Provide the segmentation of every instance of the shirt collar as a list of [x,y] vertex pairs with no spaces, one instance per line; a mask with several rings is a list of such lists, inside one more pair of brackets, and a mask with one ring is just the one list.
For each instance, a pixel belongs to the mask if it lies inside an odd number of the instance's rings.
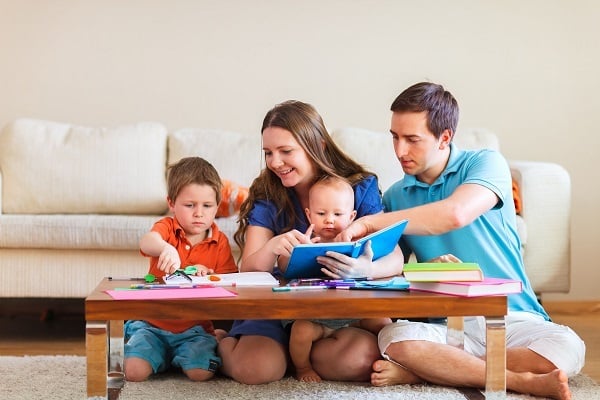
[[456,173],[458,170],[460,165],[458,161],[460,156],[462,152],[452,141],[450,144],[450,153],[446,167],[444,169],[438,178],[430,185],[421,181],[417,180],[416,176],[412,175],[405,175],[402,181],[403,181],[402,187],[419,186],[426,187],[434,185],[444,183],[446,175]]

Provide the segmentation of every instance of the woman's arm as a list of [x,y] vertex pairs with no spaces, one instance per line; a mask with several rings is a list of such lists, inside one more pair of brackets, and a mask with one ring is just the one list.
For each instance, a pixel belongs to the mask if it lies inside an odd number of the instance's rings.
[[317,261],[324,266],[321,271],[333,279],[356,278],[364,278],[375,279],[401,275],[404,263],[404,257],[400,249],[397,245],[391,253],[374,261],[372,260],[373,254],[370,241],[366,243],[364,253],[356,259],[336,252],[328,252],[326,257],[318,257]]
[[[248,226],[246,233],[246,241],[241,259],[240,267],[240,271],[265,271],[272,272],[273,268],[279,257],[286,260],[290,257],[293,247],[301,243],[311,243],[310,236],[312,232],[312,226],[304,233],[294,230],[275,236],[272,231],[266,228],[258,226]],[[283,271],[287,266],[287,262],[280,262],[280,267]]]

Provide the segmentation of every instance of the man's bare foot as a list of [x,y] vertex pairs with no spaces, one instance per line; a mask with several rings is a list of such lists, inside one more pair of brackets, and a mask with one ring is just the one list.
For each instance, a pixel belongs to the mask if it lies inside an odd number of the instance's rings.
[[215,329],[214,332],[216,339],[219,344],[223,338],[227,337],[228,333],[228,332],[222,329]]
[[549,373],[543,374],[525,373],[515,374],[514,380],[507,380],[508,389],[513,390],[517,392],[539,396],[547,397],[559,400],[571,400],[571,392],[568,385],[568,377],[564,371],[557,369]]
[[420,378],[398,365],[386,360],[378,360],[373,363],[373,372],[371,375],[371,384],[374,386],[388,386],[400,384],[414,384],[423,382]]
[[321,382],[322,380],[320,376],[311,368],[305,368],[301,369],[296,369],[296,378],[300,381],[304,382],[313,383]]

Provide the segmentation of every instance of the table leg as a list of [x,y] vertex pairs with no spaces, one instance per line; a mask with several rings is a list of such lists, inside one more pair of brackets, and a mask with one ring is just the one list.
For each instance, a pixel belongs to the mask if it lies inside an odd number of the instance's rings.
[[107,337],[108,329],[108,325],[107,321],[86,321],[86,347],[87,369],[87,398],[99,397],[108,398],[107,385],[108,357],[107,358],[108,342]]
[[506,342],[505,321],[504,316],[501,317],[486,317],[486,337],[487,345],[486,368],[486,384],[485,393],[486,399],[506,399]]
[[123,331],[124,325],[124,320],[111,320],[109,323],[109,334],[108,343],[109,347],[108,356],[109,358],[108,363],[108,386],[111,388],[119,388],[123,387],[124,383],[123,361],[124,357],[124,335]]

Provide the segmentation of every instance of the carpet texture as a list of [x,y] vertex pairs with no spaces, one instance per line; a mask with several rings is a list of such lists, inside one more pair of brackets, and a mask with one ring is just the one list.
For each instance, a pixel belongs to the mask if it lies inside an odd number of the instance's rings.
[[[219,400],[302,399],[350,399],[365,398],[378,400],[389,399],[426,399],[461,400],[465,398],[458,390],[428,385],[401,386],[378,388],[366,384],[327,382],[316,384],[301,383],[290,377],[272,384],[253,386],[243,385],[224,378],[219,378],[203,383],[191,382],[181,374],[169,373],[153,377],[148,382],[138,383],[127,382],[121,392],[119,400],[153,399],[192,400],[204,399]],[[84,357],[72,356],[50,356],[8,357],[0,357],[0,399],[7,400],[20,399],[46,399],[69,400],[86,398],[86,366]],[[579,375],[569,380],[574,400],[600,399],[600,387],[591,379],[584,375]],[[516,400],[539,399],[529,396],[509,393],[507,398]]]

